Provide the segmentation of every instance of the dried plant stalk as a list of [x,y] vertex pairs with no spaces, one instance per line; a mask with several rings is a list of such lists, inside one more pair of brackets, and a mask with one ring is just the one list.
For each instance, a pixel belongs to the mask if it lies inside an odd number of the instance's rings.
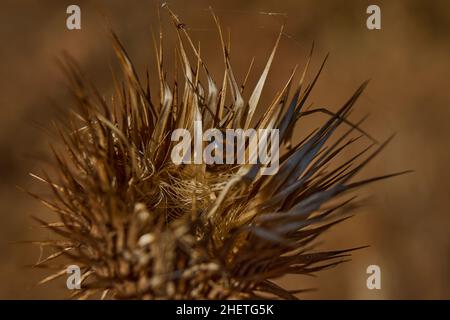
[[[387,144],[382,144],[369,154],[367,149],[332,169],[327,169],[346,148],[355,142],[354,133],[368,135],[346,118],[365,86],[365,82],[336,113],[320,109],[303,110],[322,69],[323,64],[310,84],[305,84],[304,80],[310,57],[298,85],[293,84],[294,73],[260,118],[255,112],[282,32],[278,38],[264,70],[248,100],[244,100],[241,86],[237,84],[217,17],[213,14],[221,41],[225,72],[220,88],[212,78],[184,26],[173,13],[169,11],[178,35],[178,50],[184,77],[171,86],[165,76],[161,43],[156,51],[160,94],[157,100],[141,82],[129,57],[116,35],[111,32],[115,50],[123,72],[123,82],[115,81],[115,96],[111,103],[107,102],[83,76],[73,59],[67,56],[63,67],[71,83],[70,88],[77,102],[77,111],[69,115],[69,125],[60,127],[60,135],[65,147],[62,151],[54,151],[56,178],[38,177],[52,189],[55,198],[40,200],[58,214],[58,223],[48,223],[35,218],[61,238],[54,241],[37,243],[57,250],[35,266],[52,266],[62,255],[81,267],[83,274],[82,288],[73,295],[79,298],[96,297],[122,299],[182,299],[277,298],[296,299],[295,292],[280,287],[272,280],[287,274],[311,274],[343,262],[351,250],[315,251],[314,242],[326,230],[345,219],[348,215],[337,215],[351,200],[338,198],[343,193],[370,182],[388,177],[392,175],[356,182],[350,180]],[[278,128],[285,151],[281,154],[279,171],[273,176],[260,174],[261,167],[257,164],[225,165],[188,164],[176,165],[169,159],[174,143],[168,138],[175,128],[184,128],[192,131],[194,121],[201,121],[204,129],[248,128],[256,121],[256,129]],[[304,141],[291,143],[293,128],[300,119],[315,112],[326,112],[330,118]],[[65,266],[41,282],[44,283],[66,274]],[[336,128],[346,125],[347,131],[337,137]],[[187,50],[196,57],[193,65],[188,58]],[[203,83],[199,77],[206,74],[207,83]]]

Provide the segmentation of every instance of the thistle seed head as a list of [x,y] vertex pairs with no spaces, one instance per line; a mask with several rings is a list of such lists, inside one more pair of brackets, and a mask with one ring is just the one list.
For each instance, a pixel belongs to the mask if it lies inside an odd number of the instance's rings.
[[[37,242],[54,250],[47,258],[38,262],[39,266],[52,266],[57,259],[80,266],[82,273],[81,289],[73,295],[78,298],[165,299],[296,298],[295,293],[277,285],[273,279],[289,274],[306,275],[342,263],[351,250],[315,251],[315,240],[326,230],[347,218],[345,207],[351,200],[340,197],[345,193],[364,184],[387,176],[356,182],[354,177],[385,144],[363,150],[343,163],[337,163],[336,157],[356,141],[355,134],[372,138],[348,119],[349,112],[367,84],[363,83],[337,112],[321,109],[305,109],[310,94],[321,72],[323,64],[310,83],[304,82],[310,56],[300,81],[294,82],[294,72],[287,77],[288,81],[270,103],[259,100],[281,36],[281,32],[259,79],[247,98],[242,85],[238,84],[231,65],[229,47],[225,44],[217,17],[213,14],[221,44],[225,75],[220,79],[213,79],[183,24],[169,9],[179,40],[177,50],[183,76],[173,82],[166,78],[161,42],[156,52],[158,76],[151,79],[159,84],[159,93],[150,92],[149,85],[139,79],[134,66],[117,36],[111,33],[115,51],[123,74],[113,78],[115,89],[113,100],[106,99],[86,80],[73,58],[65,57],[63,68],[70,81],[70,89],[78,106],[59,131],[63,147],[54,151],[55,164],[53,177],[38,177],[53,191],[53,197],[39,199],[57,214],[57,222],[49,223],[36,219],[59,236],[56,241]],[[195,121],[200,121],[203,129],[278,129],[280,146],[279,170],[273,175],[261,175],[262,164],[174,164],[170,155],[175,144],[170,138],[172,131],[181,128],[193,132]],[[304,117],[316,113],[326,113],[329,119],[302,141],[293,141],[293,129]],[[66,275],[65,263],[61,270],[45,279],[41,283]],[[263,115],[255,111],[260,104],[266,107]],[[345,127],[344,133],[336,134],[338,127]],[[245,154],[250,152],[246,143]]]

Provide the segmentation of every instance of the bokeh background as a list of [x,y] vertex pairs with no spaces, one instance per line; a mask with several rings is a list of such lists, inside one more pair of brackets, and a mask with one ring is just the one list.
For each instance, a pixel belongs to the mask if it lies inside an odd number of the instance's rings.
[[[358,103],[353,119],[368,113],[372,116],[364,124],[365,129],[382,141],[396,131],[396,137],[386,150],[368,166],[364,176],[388,173],[412,168],[415,173],[366,187],[357,192],[367,200],[356,216],[328,233],[324,238],[323,247],[331,249],[369,244],[369,248],[355,253],[351,262],[321,273],[315,278],[290,278],[279,280],[291,288],[317,287],[317,291],[301,296],[307,299],[450,299],[450,154],[448,141],[450,134],[450,64],[449,57],[450,3],[445,0],[360,1],[298,0],[196,1],[169,1],[170,6],[186,24],[194,39],[202,42],[202,52],[214,76],[222,78],[222,68],[218,37],[209,10],[211,5],[230,32],[232,41],[232,61],[241,82],[253,55],[256,59],[253,81],[261,71],[284,19],[287,24],[263,99],[269,100],[287,79],[291,68],[296,64],[303,66],[312,42],[316,45],[310,79],[326,53],[330,52],[330,58],[311,99],[316,105],[336,110],[362,81],[371,78],[371,83]],[[116,30],[140,70],[154,65],[151,35],[157,24],[156,1],[133,0],[123,1],[1,0],[0,9],[0,186],[0,299],[46,299],[67,297],[63,282],[35,288],[34,284],[46,273],[25,267],[39,260],[39,247],[14,243],[23,240],[44,239],[51,236],[38,228],[30,218],[31,214],[49,218],[47,209],[15,187],[21,186],[45,195],[45,189],[28,176],[28,172],[39,172],[49,155],[49,144],[55,139],[47,129],[62,114],[55,106],[70,108],[71,104],[62,75],[55,62],[64,49],[77,59],[92,81],[107,95],[112,86],[108,64],[114,65],[113,53],[104,27],[109,23]],[[68,31],[65,24],[67,7],[71,4],[79,4],[82,12],[82,31]],[[369,31],[366,27],[366,7],[374,3],[381,7],[382,30]],[[382,274],[382,290],[367,290],[366,285],[366,267],[372,264],[380,265]],[[165,11],[161,10],[162,26],[171,31]],[[173,55],[169,35],[166,46],[168,56]],[[298,129],[307,131],[313,128],[306,125]]]

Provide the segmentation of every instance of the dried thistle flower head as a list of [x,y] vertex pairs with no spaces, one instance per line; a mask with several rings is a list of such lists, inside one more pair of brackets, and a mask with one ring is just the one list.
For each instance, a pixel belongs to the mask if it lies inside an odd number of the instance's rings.
[[[68,56],[63,67],[70,80],[72,92],[77,102],[77,111],[71,114],[67,125],[60,128],[64,149],[54,152],[56,178],[40,177],[53,191],[54,199],[39,199],[58,215],[59,222],[49,223],[36,219],[60,236],[56,241],[38,243],[56,250],[37,265],[52,266],[55,260],[65,256],[82,270],[82,288],[73,297],[131,298],[146,299],[212,299],[276,297],[293,300],[296,294],[279,286],[272,280],[287,274],[311,274],[342,262],[351,250],[315,251],[314,242],[319,235],[348,216],[336,215],[351,200],[338,198],[343,193],[386,176],[355,182],[351,180],[385,144],[366,156],[367,148],[347,161],[330,167],[337,156],[357,139],[351,136],[356,132],[364,137],[368,135],[346,118],[367,83],[362,85],[337,112],[318,109],[303,109],[324,65],[309,84],[303,83],[309,59],[298,85],[293,80],[295,71],[290,75],[286,84],[267,106],[262,117],[255,112],[280,38],[281,32],[262,74],[247,100],[243,96],[244,85],[237,84],[218,20],[213,14],[220,37],[225,67],[223,80],[214,81],[182,23],[169,10],[178,35],[178,50],[183,77],[172,84],[166,79],[161,41],[157,50],[159,97],[155,98],[146,85],[142,84],[133,65],[118,38],[112,33],[115,50],[123,72],[123,81],[115,81],[115,96],[110,103],[85,79],[74,61]],[[194,121],[201,121],[203,129],[248,129],[255,122],[254,129],[278,129],[282,149],[278,172],[273,175],[261,175],[261,164],[174,164],[170,156],[175,143],[169,138],[174,129],[194,130]],[[315,112],[326,112],[330,118],[303,141],[291,141],[295,124],[304,117]],[[42,281],[44,283],[66,274],[66,264],[62,269]],[[341,126],[349,128],[337,137],[336,129]],[[195,61],[190,61],[187,52],[192,52]],[[202,83],[201,75],[208,80]]]

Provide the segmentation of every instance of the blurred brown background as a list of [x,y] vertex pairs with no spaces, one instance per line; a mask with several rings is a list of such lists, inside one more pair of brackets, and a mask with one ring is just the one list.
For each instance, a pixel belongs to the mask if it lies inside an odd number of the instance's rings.
[[[193,38],[202,42],[202,52],[214,75],[221,79],[221,62],[218,38],[208,8],[212,6],[232,35],[232,61],[237,71],[237,77],[242,81],[251,58],[256,55],[254,75],[260,73],[283,20],[287,16],[287,26],[263,99],[270,99],[288,77],[288,73],[297,62],[303,66],[312,41],[316,44],[313,67],[317,68],[324,54],[331,52],[328,64],[314,92],[312,102],[336,110],[363,80],[373,79],[358,104],[353,119],[367,113],[371,114],[364,128],[382,141],[396,131],[398,135],[385,151],[370,164],[364,175],[368,176],[414,168],[415,173],[367,187],[358,191],[363,197],[370,196],[368,201],[355,217],[334,229],[324,239],[324,247],[331,249],[369,244],[371,248],[355,253],[351,262],[321,273],[317,278],[282,279],[290,287],[318,287],[318,291],[304,295],[303,298],[396,299],[450,299],[450,178],[448,140],[450,133],[450,65],[449,56],[450,5],[448,1],[343,1],[314,0],[202,1],[170,1],[171,8],[178,13],[191,31]],[[39,247],[12,244],[16,241],[50,237],[34,226],[29,215],[47,216],[48,211],[35,201],[17,189],[16,185],[37,190],[41,187],[28,176],[28,172],[37,172],[48,155],[48,145],[54,138],[40,127],[48,127],[58,116],[52,101],[69,108],[71,104],[55,59],[64,49],[71,53],[94,82],[106,94],[111,87],[109,64],[113,59],[112,49],[105,33],[103,12],[119,35],[140,70],[154,64],[151,37],[151,25],[156,26],[155,1],[120,1],[2,0],[0,7],[0,91],[0,298],[62,298],[68,296],[61,283],[36,288],[32,286],[46,273],[25,268],[39,259]],[[82,12],[82,31],[68,31],[65,25],[66,9],[69,4],[79,4]],[[379,4],[382,15],[382,31],[371,31],[366,28],[366,7],[371,4]],[[380,265],[382,273],[382,290],[366,289],[366,267],[372,264]],[[168,26],[167,14],[162,10],[163,25]],[[268,15],[263,12],[279,12],[287,15]]]

